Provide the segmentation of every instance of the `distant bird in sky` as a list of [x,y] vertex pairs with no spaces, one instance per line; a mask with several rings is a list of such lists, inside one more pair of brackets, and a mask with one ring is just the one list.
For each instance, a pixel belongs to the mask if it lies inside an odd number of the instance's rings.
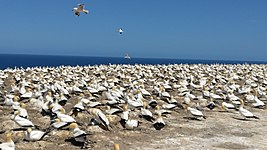
[[73,10],[75,13],[75,15],[80,16],[80,13],[83,12],[86,14],[90,13],[89,12],[89,11],[84,9],[84,4],[78,4],[78,7],[77,8],[73,8]]
[[121,34],[124,32],[122,28],[119,28],[118,32]]

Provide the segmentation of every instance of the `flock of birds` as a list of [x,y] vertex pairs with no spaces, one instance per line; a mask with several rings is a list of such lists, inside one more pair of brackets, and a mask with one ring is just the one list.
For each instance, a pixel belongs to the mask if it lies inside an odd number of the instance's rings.
[[[25,131],[24,139],[27,141],[37,141],[41,140],[51,132],[56,132],[61,130],[65,130],[69,131],[71,136],[65,140],[82,148],[86,148],[87,142],[88,131],[81,129],[81,126],[98,126],[104,130],[114,130],[117,126],[113,125],[118,123],[123,128],[129,130],[133,130],[138,128],[141,122],[146,122],[152,125],[156,130],[160,130],[166,126],[164,119],[174,111],[181,110],[185,110],[186,113],[181,113],[187,119],[196,119],[201,121],[209,117],[203,111],[212,111],[216,107],[225,111],[239,111],[241,119],[259,119],[260,116],[256,116],[244,107],[264,108],[266,103],[262,102],[267,99],[267,69],[266,65],[222,65],[218,64],[210,65],[197,64],[193,65],[183,64],[176,64],[172,65],[117,65],[79,66],[73,67],[69,66],[47,67],[19,68],[0,70],[0,98],[1,108],[7,108],[13,111],[9,118],[17,124],[19,128],[1,131],[1,135],[5,133],[5,141],[0,144],[0,149],[5,150],[11,150],[15,149],[15,144],[12,140],[12,132]],[[42,130],[39,125],[32,122],[28,114],[27,108],[31,108],[42,114],[43,118],[49,118],[51,125]],[[119,150],[119,145],[115,144],[113,148]],[[72,106],[67,112],[66,106]]]

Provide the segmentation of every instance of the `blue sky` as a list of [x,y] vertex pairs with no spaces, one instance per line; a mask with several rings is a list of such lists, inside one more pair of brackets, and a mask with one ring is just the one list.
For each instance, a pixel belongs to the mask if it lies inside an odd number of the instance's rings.
[[[133,57],[169,58],[190,59],[251,60],[260,60],[267,61],[267,0],[165,0],[55,0],[1,0],[0,5],[0,53],[61,55],[104,56],[121,57],[127,52]],[[90,12],[88,15],[84,14],[78,17],[73,14],[72,9],[78,3],[85,3]],[[123,35],[119,35],[116,31],[121,26],[125,31]]]

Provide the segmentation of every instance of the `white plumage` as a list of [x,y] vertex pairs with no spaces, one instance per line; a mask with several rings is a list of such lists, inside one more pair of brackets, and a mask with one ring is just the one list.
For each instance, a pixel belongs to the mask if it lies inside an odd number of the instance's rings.
[[73,8],[73,10],[75,13],[75,15],[80,16],[81,11],[82,12],[86,14],[90,13],[89,12],[89,11],[84,9],[84,4],[78,4],[78,7],[77,8]]

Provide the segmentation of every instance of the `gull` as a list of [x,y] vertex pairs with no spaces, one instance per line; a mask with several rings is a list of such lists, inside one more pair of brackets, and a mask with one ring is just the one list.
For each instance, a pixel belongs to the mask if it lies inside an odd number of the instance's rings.
[[78,4],[78,7],[77,8],[73,8],[73,10],[75,13],[75,15],[80,16],[80,13],[83,12],[86,14],[90,13],[89,12],[89,11],[84,9],[84,4]]

